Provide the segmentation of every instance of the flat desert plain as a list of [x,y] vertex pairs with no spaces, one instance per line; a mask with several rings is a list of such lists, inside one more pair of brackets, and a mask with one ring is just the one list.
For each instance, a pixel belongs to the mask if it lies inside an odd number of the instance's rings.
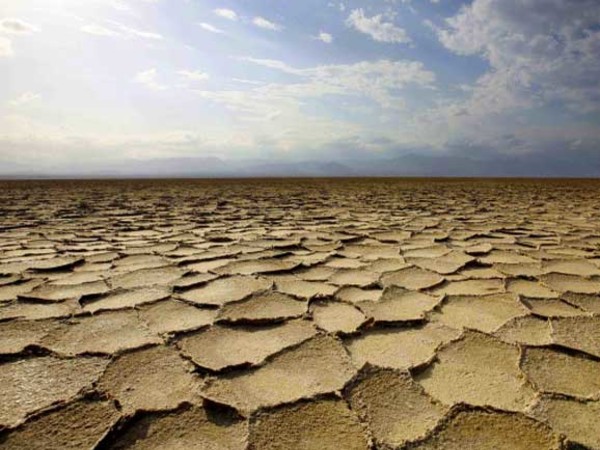
[[0,183],[0,447],[8,449],[306,449],[490,449],[600,449],[600,181],[582,180],[292,179],[258,180],[5,181]]

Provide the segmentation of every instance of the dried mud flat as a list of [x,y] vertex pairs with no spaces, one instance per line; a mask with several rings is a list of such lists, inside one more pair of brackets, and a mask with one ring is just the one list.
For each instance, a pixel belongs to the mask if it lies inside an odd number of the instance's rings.
[[318,180],[43,181],[0,182],[0,448],[15,449],[518,449],[600,449],[600,181],[482,180]]

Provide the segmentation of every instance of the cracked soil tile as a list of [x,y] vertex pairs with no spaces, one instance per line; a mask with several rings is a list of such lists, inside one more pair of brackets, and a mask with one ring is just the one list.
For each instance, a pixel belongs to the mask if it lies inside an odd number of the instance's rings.
[[238,301],[258,292],[270,289],[273,285],[272,281],[262,278],[258,278],[250,276],[232,276],[234,277],[222,278],[212,281],[201,287],[189,290],[179,295],[180,298],[186,301],[202,305],[206,305],[221,306],[229,302],[233,302]]
[[26,281],[13,283],[0,286],[0,302],[16,300],[19,295],[24,295],[30,292],[35,288],[42,284],[44,280],[33,279]]
[[451,296],[446,298],[443,303],[441,308],[434,315],[435,319],[450,327],[458,329],[466,328],[478,330],[487,333],[491,333],[503,325],[510,320],[528,314],[527,310],[518,300],[513,294],[495,294],[497,295],[474,296]]
[[344,287],[335,293],[335,297],[341,301],[356,304],[362,302],[374,302],[380,299],[380,298],[384,290],[378,289],[363,289],[355,287]]
[[570,275],[551,273],[540,277],[542,282],[555,291],[562,293],[568,292],[582,294],[600,294],[600,281],[597,279],[589,279],[574,275]]
[[372,317],[375,323],[393,323],[405,321],[416,321],[425,319],[425,314],[434,308],[440,303],[441,298],[428,295],[420,292],[410,291],[394,286],[389,286],[383,293],[380,300],[375,302],[371,301],[358,303],[358,306],[367,316]]
[[420,450],[464,450],[468,449],[487,450],[562,450],[560,437],[553,433],[549,427],[522,414],[508,413],[480,410],[458,412],[448,419],[442,428],[414,448]]
[[104,294],[109,292],[109,286],[103,281],[97,281],[95,282],[78,284],[76,285],[55,285],[45,284],[27,293],[21,294],[18,296],[27,300],[42,302],[61,302],[70,299],[75,299],[87,296],[94,296]]
[[534,398],[535,392],[527,383],[518,366],[520,356],[518,347],[505,343],[487,335],[475,332],[467,332],[462,338],[447,345],[437,352],[437,360],[423,372],[417,376],[417,380],[430,395],[448,405],[463,403],[479,406],[490,406],[511,411],[523,411]]
[[56,403],[69,401],[96,382],[107,366],[108,360],[104,358],[92,358],[60,359],[53,357],[36,357],[0,364],[0,384],[2,388],[0,407],[0,426],[15,426],[29,415],[33,413]]
[[218,315],[218,320],[234,323],[260,323],[279,322],[287,319],[300,317],[307,312],[307,306],[306,302],[295,299],[287,295],[272,291],[259,294],[238,302],[229,303],[223,306]]
[[497,330],[494,335],[503,341],[514,344],[519,344],[531,346],[542,346],[551,344],[552,342],[550,321],[530,316],[521,316],[510,320]]
[[280,280],[282,281],[277,281],[276,286],[277,291],[300,298],[307,299],[327,297],[332,296],[337,291],[338,287],[327,283],[299,280]]
[[150,413],[135,417],[126,425],[124,430],[106,447],[113,450],[246,450],[248,427],[246,422],[226,412],[210,412],[201,407],[188,405],[168,413]]
[[600,316],[596,315],[589,317],[581,317],[559,318],[552,321],[552,335],[554,342],[560,345],[585,352],[600,359]]
[[353,411],[356,411],[369,428],[377,444],[395,448],[401,447],[407,443],[424,437],[429,431],[433,429],[446,413],[448,408],[433,401],[411,377],[408,373],[389,369],[366,368],[352,384],[346,390],[346,395]]
[[299,266],[298,262],[290,260],[274,259],[259,259],[257,260],[235,261],[224,266],[213,269],[215,273],[230,275],[246,275],[281,272],[288,272]]
[[362,269],[349,269],[347,270],[340,270],[330,277],[328,281],[337,286],[355,286],[364,288],[373,285],[378,281],[380,276],[378,273],[372,272]]
[[367,319],[360,310],[353,306],[345,303],[337,302],[317,302],[311,305],[311,312],[313,320],[318,327],[330,333],[343,333],[347,334],[355,332]]
[[286,450],[290,449],[305,450],[335,450],[343,448],[349,450],[367,450],[369,446],[368,440],[360,423],[354,414],[343,401],[332,399],[323,399],[308,402],[304,401],[261,412],[251,419],[248,450]]
[[68,300],[63,302],[46,304],[32,303],[25,301],[19,301],[8,304],[4,306],[0,305],[0,320],[17,319],[35,320],[68,317],[82,311],[79,304],[76,300]]
[[558,294],[550,289],[537,282],[521,279],[507,280],[507,291],[513,293],[529,298],[542,299],[553,299],[558,298]]
[[600,276],[600,268],[595,265],[591,262],[584,259],[575,259],[571,260],[558,260],[546,261],[541,265],[546,273],[556,273],[581,276],[585,277],[596,276]]
[[156,302],[168,298],[171,294],[171,290],[163,287],[150,287],[146,288],[139,288],[134,290],[117,293],[98,299],[84,305],[83,311],[94,313],[99,311],[131,308],[143,304]]
[[504,284],[503,280],[497,279],[471,279],[473,280],[451,281],[439,287],[437,287],[431,291],[435,295],[473,296],[481,296],[505,293]]
[[191,373],[193,369],[190,363],[182,359],[178,352],[169,347],[161,345],[122,354],[110,363],[98,383],[98,389],[109,394],[111,398],[118,400],[125,414],[130,414],[138,410],[151,411],[174,409],[184,402],[197,401],[200,384],[200,378]]
[[173,288],[177,290],[183,290],[192,288],[206,283],[214,280],[218,278],[218,275],[213,274],[209,273],[197,273],[195,274],[190,274],[183,277],[176,281],[172,284]]
[[435,272],[443,275],[455,273],[476,258],[471,257],[460,251],[454,250],[447,254],[436,258],[407,258],[408,262],[421,268]]
[[359,336],[347,340],[346,345],[351,355],[355,366],[359,368],[368,363],[379,367],[392,368],[404,370],[427,363],[435,356],[436,349],[442,344],[458,337],[461,332],[437,323],[429,323],[422,327],[408,328],[394,328],[374,330],[370,330]]
[[561,298],[569,303],[578,307],[590,313],[600,314],[600,296],[591,294],[582,294],[566,293],[561,296]]
[[577,355],[572,355],[549,348],[525,348],[521,368],[535,386],[542,391],[584,397],[590,397],[600,394],[600,362]]
[[45,347],[64,355],[77,355],[87,353],[114,354],[129,349],[145,346],[145,345],[162,343],[161,339],[156,335],[143,327],[135,311],[118,311],[102,313],[94,316],[75,318],[59,324],[56,329],[43,338],[41,344]]
[[559,299],[533,299],[523,298],[522,303],[534,314],[540,316],[549,318],[583,316],[587,315],[587,313]]
[[418,290],[430,288],[443,282],[444,278],[436,273],[416,267],[411,267],[398,271],[385,274],[381,279],[382,284],[385,286],[396,286],[411,290]]
[[4,355],[17,354],[23,352],[28,346],[35,345],[39,345],[41,339],[53,329],[54,325],[53,321],[41,321],[13,320],[12,321],[0,322],[0,355]]
[[580,401],[573,399],[545,396],[537,403],[530,413],[538,419],[549,424],[557,432],[565,434],[569,440],[588,447],[594,450],[600,449],[600,433],[598,433],[598,423],[600,423],[600,401]]
[[119,413],[110,401],[79,400],[34,418],[12,431],[0,436],[0,447],[18,450],[67,450],[94,449],[119,418]]
[[333,338],[324,336],[317,336],[296,347],[276,355],[264,365],[251,371],[240,371],[217,378],[208,380],[202,391],[203,396],[219,403],[228,405],[245,414],[264,408],[341,390],[344,385],[351,379],[355,372],[350,360],[341,344]]
[[139,317],[152,332],[159,334],[163,334],[174,333],[202,328],[212,324],[218,312],[213,309],[203,309],[175,300],[166,300],[153,304],[142,307],[139,312]]
[[479,258],[479,261],[485,264],[523,264],[536,263],[537,261],[530,257],[520,254],[516,252],[512,252],[499,250],[493,250],[493,251],[484,256]]
[[176,267],[158,267],[160,268],[143,269],[137,270],[120,275],[116,275],[109,280],[113,288],[131,289],[141,287],[159,285],[166,286],[180,279],[185,273],[183,270]]
[[184,337],[179,340],[178,345],[184,354],[190,357],[194,363],[201,367],[216,371],[236,366],[261,364],[267,357],[288,347],[299,344],[315,335],[317,331],[310,322],[302,320],[295,320],[279,325],[273,325],[265,327],[227,327],[216,325],[208,329]]

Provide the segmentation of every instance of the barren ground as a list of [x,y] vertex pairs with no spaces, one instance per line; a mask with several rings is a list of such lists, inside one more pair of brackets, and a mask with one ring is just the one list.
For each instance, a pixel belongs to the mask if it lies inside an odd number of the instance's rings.
[[15,449],[434,449],[600,449],[600,181],[487,180],[318,180],[238,180],[60,181],[0,182],[0,448]]

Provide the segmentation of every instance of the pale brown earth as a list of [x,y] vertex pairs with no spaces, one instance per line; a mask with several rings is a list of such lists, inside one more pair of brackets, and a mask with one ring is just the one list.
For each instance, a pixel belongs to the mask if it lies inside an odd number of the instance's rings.
[[343,450],[347,449],[600,450],[600,181],[582,180],[291,179],[264,180],[0,181],[0,448],[12,449]]

